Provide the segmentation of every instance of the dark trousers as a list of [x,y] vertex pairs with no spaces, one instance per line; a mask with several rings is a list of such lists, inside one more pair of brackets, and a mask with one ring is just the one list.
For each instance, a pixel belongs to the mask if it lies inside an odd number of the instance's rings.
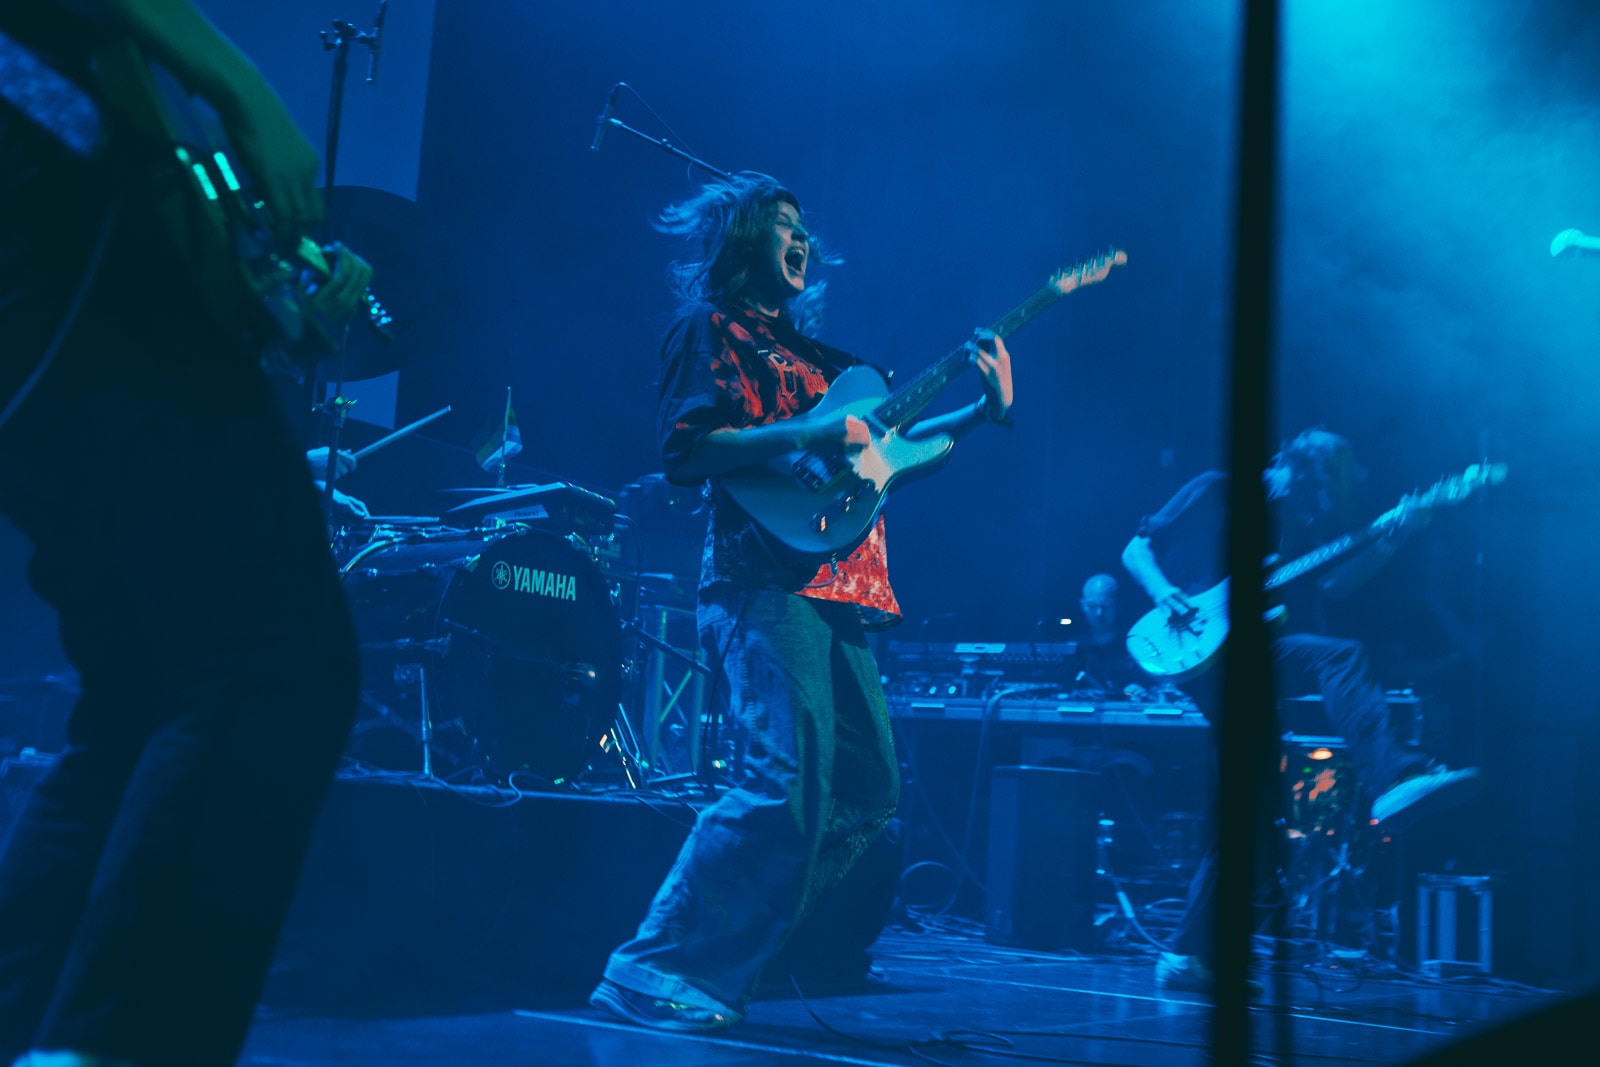
[[[1427,768],[1429,757],[1400,743],[1394,735],[1384,691],[1369,678],[1366,653],[1360,642],[1311,634],[1288,634],[1273,641],[1280,693],[1297,693],[1313,687],[1323,698],[1324,711],[1335,731],[1348,743],[1351,761],[1370,801],[1399,779]],[[1209,965],[1211,957],[1212,909],[1217,873],[1217,851],[1212,847],[1202,859],[1189,887],[1188,906],[1170,942],[1173,952],[1197,956]],[[1262,783],[1253,830],[1256,839],[1257,885],[1268,889],[1263,898],[1269,901],[1277,895],[1269,888],[1276,875],[1276,857],[1281,847],[1280,830],[1276,824],[1282,809],[1281,783],[1274,780]],[[1202,700],[1202,706],[1213,722],[1217,700]]]
[[[143,281],[137,252],[111,262],[54,367],[0,435],[0,508],[35,546],[29,579],[58,613],[62,642],[81,676],[82,696],[68,723],[69,746],[14,820],[0,856],[0,1063],[29,1048],[79,1050],[153,1066],[233,1063],[245,1037],[315,819],[353,717],[357,680],[354,640],[304,458],[259,366],[171,296],[179,281],[151,264]],[[26,293],[0,285],[0,359],[19,360],[40,349],[50,323]]]
[[702,646],[712,664],[724,653],[721,684],[749,731],[744,780],[703,811],[632,941],[614,950],[605,975],[620,984],[658,997],[714,1010],[743,1011],[768,960],[780,950],[809,907],[857,861],[897,807],[899,782],[888,713],[875,664],[854,607],[776,591],[738,592],[722,585],[704,593],[699,613]]

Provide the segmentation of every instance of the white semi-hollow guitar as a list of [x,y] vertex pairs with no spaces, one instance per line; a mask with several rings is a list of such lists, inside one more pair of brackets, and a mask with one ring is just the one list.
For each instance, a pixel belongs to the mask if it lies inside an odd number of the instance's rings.
[[[1132,626],[1127,637],[1128,652],[1141,669],[1158,678],[1180,682],[1207,670],[1229,635],[1229,583],[1227,578],[1203,592],[1187,598],[1192,610],[1177,614],[1161,606],[1146,613]],[[1507,474],[1506,464],[1470,465],[1462,474],[1444,477],[1423,493],[1411,495],[1361,529],[1330,542],[1273,569],[1263,583],[1267,592],[1293,581],[1390,532],[1412,511],[1459,503],[1481,487],[1500,484]],[[1273,622],[1284,613],[1277,606],[1267,614]]]

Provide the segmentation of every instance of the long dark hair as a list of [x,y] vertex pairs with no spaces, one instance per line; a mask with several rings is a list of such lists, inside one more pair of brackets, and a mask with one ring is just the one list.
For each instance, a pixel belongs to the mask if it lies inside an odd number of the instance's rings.
[[1352,445],[1345,437],[1318,427],[1303,431],[1282,447],[1274,459],[1274,463],[1287,468],[1306,482],[1293,490],[1303,494],[1314,494],[1322,515],[1345,518],[1354,501],[1356,484],[1365,474],[1355,462]]
[[[669,285],[686,310],[704,301],[728,308],[746,305],[755,260],[771,233],[772,217],[777,205],[785,202],[800,210],[798,198],[769,175],[745,171],[705,185],[697,195],[664,208],[653,224],[657,230],[687,237],[693,254],[669,266]],[[818,281],[785,304],[797,329],[810,336],[819,328],[825,283]],[[809,235],[810,261],[833,265],[842,261],[824,250],[815,234]]]

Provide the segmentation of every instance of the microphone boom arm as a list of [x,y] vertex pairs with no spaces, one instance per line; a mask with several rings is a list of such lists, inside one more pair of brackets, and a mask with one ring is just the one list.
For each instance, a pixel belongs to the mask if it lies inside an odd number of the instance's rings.
[[709,164],[685,150],[678,147],[667,138],[656,138],[630,126],[613,117],[607,117],[601,125],[614,128],[659,148],[664,152],[702,169],[726,182],[731,178],[730,174]]

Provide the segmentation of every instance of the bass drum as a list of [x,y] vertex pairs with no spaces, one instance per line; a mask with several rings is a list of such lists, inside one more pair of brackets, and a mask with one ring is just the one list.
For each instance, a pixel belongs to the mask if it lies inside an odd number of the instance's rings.
[[[414,757],[395,769],[419,770],[423,698],[432,724],[432,750],[438,773],[452,775],[469,766],[479,766],[490,779],[505,783],[518,773],[530,773],[556,785],[584,772],[616,713],[621,690],[622,632],[607,582],[589,557],[564,537],[515,527],[507,530],[438,532],[368,543],[340,569],[362,647],[367,707],[380,716],[358,722],[352,752],[366,760],[362,738],[379,732],[369,727],[395,724],[412,735]],[[396,761],[376,753],[370,760],[384,766]]]

